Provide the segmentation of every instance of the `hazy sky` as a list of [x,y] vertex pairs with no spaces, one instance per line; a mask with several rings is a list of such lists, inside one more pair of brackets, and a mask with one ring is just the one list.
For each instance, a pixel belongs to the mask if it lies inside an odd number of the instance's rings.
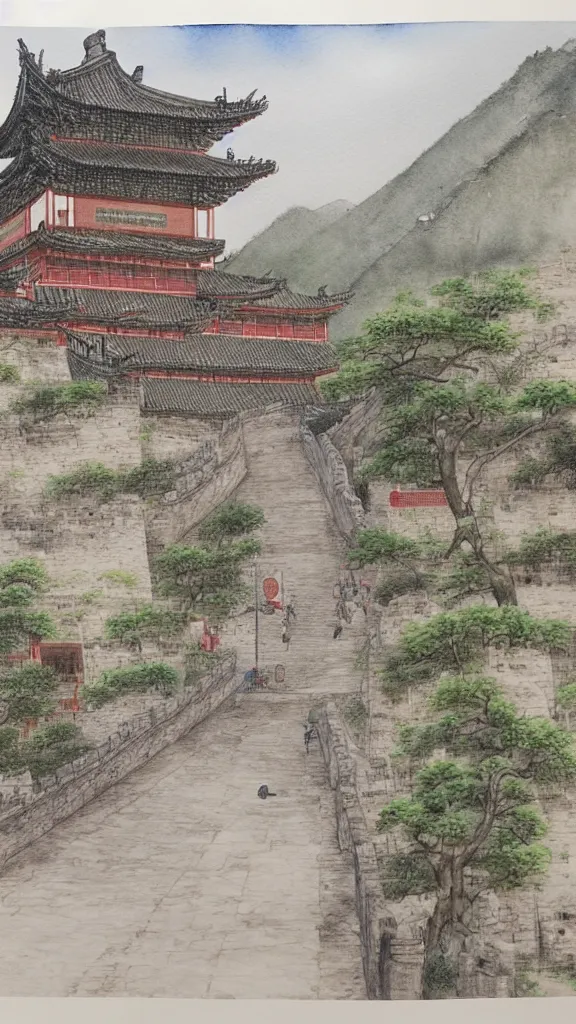
[[[229,98],[245,96],[255,88],[269,97],[269,111],[222,141],[211,153],[222,156],[230,144],[238,157],[259,156],[276,159],[280,172],[229,201],[216,215],[216,234],[227,239],[229,249],[236,249],[291,205],[316,207],[340,198],[359,203],[410,164],[419,154],[507,79],[526,56],[549,45],[556,48],[576,34],[576,23],[474,23],[365,27],[254,27],[234,26],[109,29],[106,40],[128,72],[143,63],[145,84],[199,98],[213,99],[226,86]],[[18,75],[17,38],[22,35],[33,53],[45,48],[44,66],[64,69],[80,63],[87,29],[0,29],[0,119],[4,119],[12,103]]]

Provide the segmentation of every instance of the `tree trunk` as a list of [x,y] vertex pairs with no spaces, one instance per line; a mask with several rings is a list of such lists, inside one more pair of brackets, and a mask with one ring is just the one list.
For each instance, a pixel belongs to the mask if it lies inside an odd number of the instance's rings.
[[439,459],[440,474],[448,503],[457,523],[455,535],[449,550],[449,555],[465,542],[471,547],[478,565],[484,569],[488,578],[490,588],[498,606],[518,604],[515,584],[507,568],[501,569],[487,555],[484,549],[484,543],[471,502],[464,499],[458,482],[455,452],[445,451]]
[[462,949],[468,930],[464,919],[470,908],[470,902],[466,894],[463,869],[455,868],[451,863],[444,873],[443,884],[434,911],[428,923],[425,940],[425,956],[423,978],[422,999],[433,999],[439,992],[430,968],[433,961],[439,954],[445,957],[451,964],[456,974],[458,966],[458,956]]

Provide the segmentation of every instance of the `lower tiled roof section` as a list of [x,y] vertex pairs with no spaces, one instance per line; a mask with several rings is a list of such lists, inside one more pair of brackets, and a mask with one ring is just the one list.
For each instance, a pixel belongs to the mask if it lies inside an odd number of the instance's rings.
[[182,341],[96,334],[83,332],[69,332],[69,344],[81,354],[92,354],[97,360],[101,353],[130,359],[128,365],[132,368],[167,370],[225,372],[244,374],[262,372],[299,375],[325,372],[337,368],[338,361],[333,348],[327,344],[269,339],[250,339],[239,336],[223,335],[193,335]]
[[240,412],[261,408],[277,403],[295,407],[320,404],[317,391],[311,386],[295,384],[246,384],[206,383],[191,381],[143,378],[141,382],[142,390],[142,406],[145,411],[204,417],[230,417]]
[[92,321],[113,322],[124,317],[140,323],[142,327],[180,329],[188,326],[202,330],[218,309],[217,300],[198,300],[192,297],[155,293],[99,289],[66,288],[51,286],[43,286],[36,289],[37,306],[42,308],[59,307],[69,304],[74,308],[74,316],[69,317],[70,321],[88,319]]
[[134,234],[123,231],[84,229],[55,228],[48,231],[42,224],[40,228],[4,249],[0,255],[0,265],[10,259],[22,255],[35,248],[47,248],[53,251],[91,255],[132,256],[140,255],[149,258],[196,261],[217,256],[225,246],[225,240],[217,240],[171,237],[156,235]]

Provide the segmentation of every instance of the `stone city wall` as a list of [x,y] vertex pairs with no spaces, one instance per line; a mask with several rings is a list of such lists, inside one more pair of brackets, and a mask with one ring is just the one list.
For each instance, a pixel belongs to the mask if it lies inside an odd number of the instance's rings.
[[322,753],[335,797],[339,849],[352,855],[355,874],[356,906],[360,927],[364,973],[368,998],[373,1000],[404,999],[420,999],[423,960],[423,946],[419,943],[408,943],[397,939],[397,925],[387,908],[382,894],[380,876],[374,844],[369,833],[357,790],[355,762],[350,754],[344,730],[335,705],[331,702],[319,710],[317,726]]
[[0,785],[0,868],[35,841],[144,764],[170,744],[180,739],[226,701],[237,689],[242,679],[236,675],[236,657],[232,655],[216,665],[198,687],[187,689],[165,702],[164,706],[155,708],[122,724],[108,740],[75,761],[42,780],[40,785],[33,785],[29,776],[22,776],[19,780],[3,779]]
[[320,486],[330,506],[335,523],[341,535],[350,543],[357,531],[365,526],[365,514],[361,502],[350,483],[347,470],[342,457],[326,433],[316,436],[302,423],[300,427],[300,435],[305,454],[316,476]]
[[180,541],[221,503],[230,498],[245,476],[247,471],[241,421],[233,420],[224,425],[217,437],[206,437],[199,445],[177,468],[174,489],[148,505],[145,514],[150,548],[155,549]]

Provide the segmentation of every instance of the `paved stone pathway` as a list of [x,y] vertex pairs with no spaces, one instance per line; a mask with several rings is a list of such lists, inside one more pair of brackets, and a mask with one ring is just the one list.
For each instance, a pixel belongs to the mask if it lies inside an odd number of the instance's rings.
[[[338,849],[333,798],[316,741],[305,755],[302,724],[312,703],[326,693],[352,691],[356,685],[353,635],[347,631],[343,642],[332,642],[333,578],[338,576],[339,546],[327,508],[299,445],[295,417],[279,417],[245,427],[250,471],[238,497],[263,505],[267,518],[262,563],[265,572],[283,571],[296,602],[298,621],[289,653],[282,650],[278,616],[263,623],[263,658],[286,664],[286,682],[280,694],[243,694],[153,761],[31,847],[0,879],[0,996],[115,996],[193,998],[365,999],[352,866]],[[253,639],[247,622],[225,641],[237,643],[241,670],[251,664]],[[257,798],[258,787],[265,782],[277,796],[263,801]]]
[[[129,996],[239,998],[365,999],[351,870],[336,847],[334,809],[319,750],[304,754],[300,707],[289,701],[266,706],[258,695],[247,695],[236,708],[224,710],[31,848],[0,880],[0,996]],[[257,798],[257,789],[264,781],[277,796],[263,801]]]

